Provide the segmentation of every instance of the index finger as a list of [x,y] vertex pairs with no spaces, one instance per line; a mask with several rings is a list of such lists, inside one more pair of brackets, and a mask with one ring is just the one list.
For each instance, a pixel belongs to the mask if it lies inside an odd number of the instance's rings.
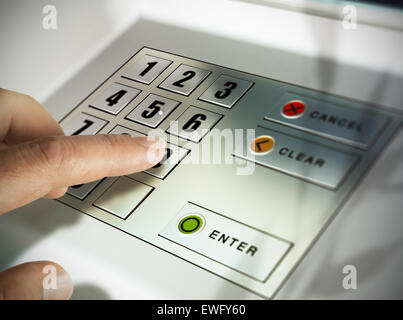
[[147,137],[133,137],[125,135],[94,135],[92,136],[62,136],[42,138],[10,147],[6,149],[0,149],[0,213],[5,212],[33,201],[48,194],[52,190],[72,185],[85,183],[100,179],[106,176],[116,176],[125,175],[144,170],[158,163],[165,153],[165,143],[162,139]]

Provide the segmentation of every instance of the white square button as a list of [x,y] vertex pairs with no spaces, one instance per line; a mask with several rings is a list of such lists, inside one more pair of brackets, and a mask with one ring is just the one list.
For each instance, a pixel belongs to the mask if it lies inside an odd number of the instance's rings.
[[154,188],[127,177],[120,177],[95,201],[93,205],[125,220],[138,206],[153,190]]

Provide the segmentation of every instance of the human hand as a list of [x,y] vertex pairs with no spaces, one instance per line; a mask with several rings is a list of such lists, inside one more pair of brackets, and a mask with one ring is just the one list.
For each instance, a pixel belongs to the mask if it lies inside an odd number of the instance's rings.
[[[119,135],[65,136],[61,127],[37,101],[28,96],[0,88],[0,214],[22,206],[42,197],[57,198],[65,194],[68,186],[90,182],[104,177],[125,175],[144,170],[158,163],[165,153],[165,142],[159,138],[138,137],[134,138],[127,135]],[[73,290],[71,278],[62,267],[53,262],[44,261],[26,263],[0,272],[0,299],[69,299]],[[46,265],[55,266],[57,273],[57,289],[43,289],[43,269]]]

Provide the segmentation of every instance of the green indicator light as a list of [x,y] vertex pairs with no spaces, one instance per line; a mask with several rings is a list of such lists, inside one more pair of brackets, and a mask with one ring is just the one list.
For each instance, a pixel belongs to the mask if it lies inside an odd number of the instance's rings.
[[202,228],[203,224],[203,220],[200,216],[196,215],[190,215],[181,219],[181,220],[178,225],[178,228],[181,233],[186,234],[192,234],[198,231]]

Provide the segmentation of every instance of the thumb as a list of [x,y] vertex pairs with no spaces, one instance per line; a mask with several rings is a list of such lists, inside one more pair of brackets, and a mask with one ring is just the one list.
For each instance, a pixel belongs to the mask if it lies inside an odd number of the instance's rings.
[[19,265],[6,270],[0,273],[0,300],[43,300],[62,300],[71,298],[73,290],[73,284],[71,279],[67,272],[60,266],[54,262],[46,261],[39,261],[35,262],[30,262]]

